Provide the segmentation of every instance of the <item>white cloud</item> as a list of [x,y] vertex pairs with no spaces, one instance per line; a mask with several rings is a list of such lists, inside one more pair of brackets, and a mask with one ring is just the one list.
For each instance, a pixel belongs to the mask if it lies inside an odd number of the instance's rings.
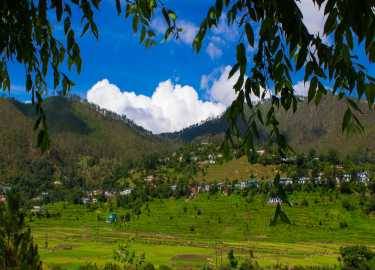
[[311,34],[315,34],[319,33],[321,37],[323,37],[324,27],[325,17],[324,15],[325,1],[322,5],[319,10],[319,6],[314,4],[315,3],[311,0],[304,0],[300,1],[296,1],[296,3],[301,11],[303,15],[303,21],[308,30]]
[[181,40],[182,41],[187,44],[192,44],[193,41],[198,31],[198,27],[194,24],[190,22],[181,20],[181,21],[178,22],[178,27],[180,27],[183,29],[179,36]]
[[[227,66],[220,69],[220,70],[216,69],[208,75],[203,75],[201,78],[201,88],[207,90],[208,94],[210,100],[223,104],[228,107],[234,101],[237,96],[233,87],[237,80],[239,75],[238,73],[233,76],[228,80],[229,74],[232,67],[231,66]],[[252,94],[250,99],[255,103],[260,101],[260,98]],[[270,97],[269,93],[266,93],[265,99]]]
[[213,80],[211,86],[209,90],[209,95],[211,100],[225,104],[227,106],[229,106],[237,96],[234,89],[233,90],[233,85],[236,83],[238,76],[232,76],[232,78],[228,79],[229,73],[231,69],[231,66],[227,66],[221,70],[221,74],[218,78]]
[[226,16],[224,15],[220,17],[218,24],[216,27],[212,28],[212,32],[216,35],[218,36],[222,36],[225,40],[231,41],[235,41],[236,39],[239,35],[237,24],[235,23],[232,25],[228,25]]
[[[182,20],[178,20],[177,23],[177,27],[178,27],[182,28],[182,32],[179,35],[179,41],[186,44],[191,45],[194,39],[196,34],[198,31],[198,27],[193,23],[188,21]],[[167,28],[167,25],[164,20],[160,17],[156,17],[152,20],[151,24],[152,28],[156,31],[157,34],[164,35],[165,32]]]
[[206,49],[207,54],[209,55],[211,59],[216,59],[221,57],[223,53],[221,49],[216,46],[213,42],[209,42],[209,43]]
[[304,83],[304,81],[300,81],[296,83],[293,87],[295,91],[295,95],[306,97],[308,95],[309,83],[309,82]]
[[226,108],[224,104],[216,102],[206,101],[199,99],[197,92],[190,86],[183,86],[178,84],[174,84],[169,80],[159,83],[151,97],[142,95],[138,95],[134,92],[122,91],[115,85],[110,83],[106,78],[96,83],[87,93],[87,100],[98,105],[103,108],[110,110],[122,115],[125,115],[139,125],[155,133],[168,132],[176,131],[207,119],[208,118],[218,116],[223,113]]

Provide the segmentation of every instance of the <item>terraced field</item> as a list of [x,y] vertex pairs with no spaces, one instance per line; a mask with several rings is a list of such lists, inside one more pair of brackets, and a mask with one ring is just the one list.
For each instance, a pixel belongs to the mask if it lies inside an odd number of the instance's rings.
[[[261,265],[272,265],[278,263],[293,265],[337,265],[338,250],[342,246],[352,244],[364,244],[375,248],[375,217],[367,216],[360,208],[358,195],[307,193],[300,192],[290,196],[295,207],[285,209],[293,224],[289,225],[280,224],[274,227],[268,226],[275,206],[266,205],[266,197],[258,195],[252,198],[245,198],[239,195],[224,196],[220,195],[211,196],[202,195],[192,200],[181,199],[155,200],[143,206],[140,216],[132,214],[130,222],[111,224],[104,222],[111,208],[121,218],[128,210],[116,208],[107,204],[95,210],[82,206],[59,203],[48,206],[50,213],[59,213],[59,216],[39,219],[35,219],[31,222],[34,235],[39,245],[42,258],[47,265],[60,265],[71,270],[83,263],[92,262],[103,264],[112,260],[114,249],[121,243],[129,240],[132,248],[138,253],[145,252],[147,260],[157,265],[168,265],[178,269],[189,267],[197,268],[208,263],[214,266],[224,262],[229,249],[234,249],[236,254],[243,258],[252,254]],[[349,211],[342,207],[343,200],[349,202],[354,206],[354,210]]]

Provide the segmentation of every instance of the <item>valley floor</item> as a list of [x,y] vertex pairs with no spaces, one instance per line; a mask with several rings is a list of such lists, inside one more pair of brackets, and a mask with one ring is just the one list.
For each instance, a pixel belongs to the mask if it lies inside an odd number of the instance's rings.
[[[336,265],[340,246],[362,244],[375,248],[375,217],[366,215],[360,207],[360,198],[356,195],[345,195],[334,193],[309,193],[297,192],[290,197],[295,205],[291,208],[284,206],[285,210],[292,221],[292,225],[268,226],[274,210],[274,206],[266,204],[266,198],[260,195],[250,198],[245,198],[239,195],[224,196],[220,195],[202,195],[192,200],[180,199],[155,200],[144,205],[138,216],[132,213],[130,222],[111,224],[104,222],[109,212],[115,212],[120,218],[130,210],[104,205],[96,209],[83,206],[60,203],[48,205],[48,209],[53,217],[40,219],[34,218],[31,223],[34,236],[38,244],[42,259],[46,265],[58,265],[68,269],[74,269],[83,264],[90,262],[101,264],[113,261],[113,252],[120,243],[128,242],[138,254],[144,252],[147,260],[156,265],[168,265],[176,269],[199,268],[205,264],[218,265],[225,262],[229,249],[234,249],[236,255],[242,258],[253,255],[261,265],[272,265],[278,263],[293,265]],[[352,205],[351,211],[343,207],[343,201]]]

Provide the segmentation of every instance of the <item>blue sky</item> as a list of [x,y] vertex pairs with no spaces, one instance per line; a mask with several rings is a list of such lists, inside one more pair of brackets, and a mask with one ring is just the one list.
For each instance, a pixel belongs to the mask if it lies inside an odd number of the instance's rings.
[[[210,72],[215,68],[233,63],[233,52],[229,44],[222,48],[223,54],[220,58],[212,60],[204,50],[198,54],[193,52],[191,44],[183,41],[173,41],[155,46],[147,49],[140,45],[137,36],[131,32],[131,21],[123,16],[117,16],[114,0],[103,0],[100,12],[96,12],[96,21],[100,31],[100,36],[98,41],[88,32],[83,38],[79,38],[83,66],[81,74],[69,73],[76,85],[72,91],[83,96],[90,87],[99,80],[107,78],[121,88],[148,95],[152,93],[159,82],[168,79],[179,79],[179,83],[192,85],[198,89],[201,75]],[[186,20],[198,26],[211,1],[193,0],[191,1],[172,1],[166,3]],[[10,67],[10,73],[15,90],[21,90],[24,84],[24,68],[15,64]],[[62,26],[57,26],[57,35],[62,36]]]
[[[102,0],[100,12],[96,12],[95,17],[99,30],[99,40],[95,39],[89,31],[83,38],[78,39],[80,46],[83,63],[82,72],[78,74],[71,72],[70,77],[76,84],[72,92],[86,98],[91,102],[120,114],[125,114],[138,124],[156,133],[178,130],[190,125],[221,114],[235,97],[232,90],[233,80],[227,80],[228,71],[235,60],[235,46],[241,36],[237,29],[228,27],[223,17],[217,28],[212,30],[206,38],[199,55],[192,50],[191,42],[198,27],[208,8],[215,1],[205,0],[175,1],[166,1],[166,5],[177,13],[180,26],[185,29],[179,41],[172,40],[151,48],[145,48],[138,43],[138,38],[131,30],[131,21],[123,16],[117,16],[114,0]],[[311,32],[322,32],[324,19],[322,10],[318,10],[313,6],[311,1],[305,1],[301,7],[306,25]],[[16,64],[12,64],[9,69],[12,81],[12,96],[24,101],[31,100],[24,92],[24,68]],[[306,94],[306,87],[301,81],[301,75],[297,74],[294,77],[297,92],[302,95]],[[156,31],[162,31],[162,17],[156,16],[152,24]],[[55,24],[56,37],[63,37],[62,24]],[[78,23],[74,23],[76,33],[80,33],[81,27]],[[251,55],[251,49],[247,52]]]

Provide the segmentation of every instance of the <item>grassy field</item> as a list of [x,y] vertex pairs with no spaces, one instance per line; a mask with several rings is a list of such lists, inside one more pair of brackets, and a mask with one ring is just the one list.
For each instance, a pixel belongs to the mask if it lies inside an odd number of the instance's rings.
[[275,165],[263,165],[258,163],[254,164],[249,163],[247,157],[244,156],[238,159],[231,160],[222,164],[209,165],[205,174],[202,173],[198,174],[197,179],[201,181],[209,183],[214,182],[228,180],[230,181],[248,179],[251,175],[261,180],[269,180],[274,178],[279,167]]
[[[82,263],[91,262],[102,264],[111,261],[114,249],[121,243],[131,240],[131,247],[139,253],[145,252],[147,260],[157,265],[169,265],[175,268],[197,268],[207,263],[215,265],[225,260],[228,249],[234,249],[236,254],[242,257],[248,256],[252,252],[260,264],[267,265],[278,263],[293,265],[332,265],[337,264],[338,251],[341,246],[353,244],[364,244],[375,248],[375,217],[366,216],[359,207],[359,197],[355,195],[342,195],[299,192],[291,197],[294,204],[294,208],[284,207],[292,221],[292,225],[269,226],[269,221],[275,208],[265,203],[265,197],[259,195],[250,200],[237,195],[226,196],[220,195],[211,196],[202,195],[192,200],[179,199],[155,200],[144,206],[139,217],[132,215],[129,223],[109,224],[103,221],[110,211],[110,205],[103,205],[100,209],[94,210],[82,206],[59,203],[47,206],[51,213],[60,213],[62,217],[35,219],[31,222],[34,236],[39,246],[42,258],[47,265],[57,264],[72,270]],[[343,208],[342,201],[349,201],[356,209],[349,211]],[[127,211],[123,209],[112,209],[120,216]],[[309,204],[301,203],[305,198]]]

